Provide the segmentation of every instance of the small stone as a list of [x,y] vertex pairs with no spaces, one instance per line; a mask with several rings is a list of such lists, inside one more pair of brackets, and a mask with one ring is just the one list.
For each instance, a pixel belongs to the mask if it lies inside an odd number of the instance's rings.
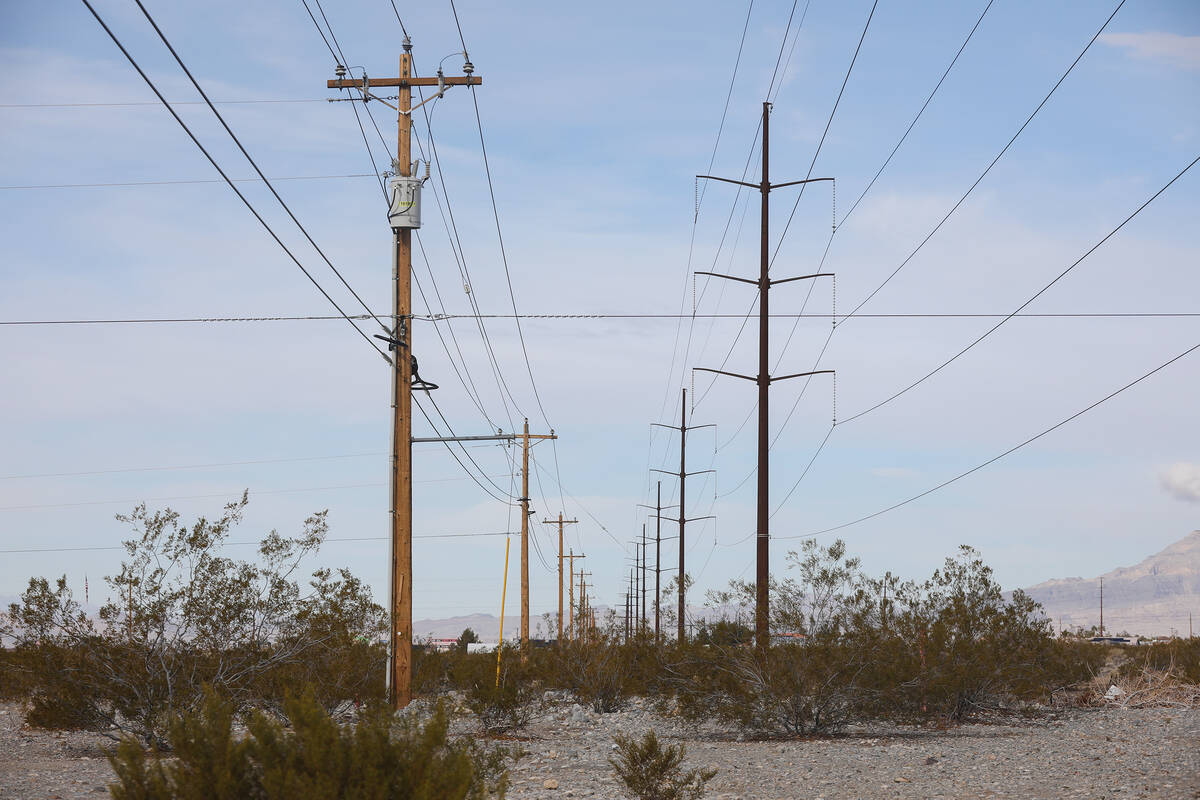
[[557,789],[559,784],[556,779],[546,779],[543,783],[543,788],[548,789]]
[[557,751],[553,750],[552,750],[548,753],[547,757],[551,759],[557,759],[558,755]]
[[894,782],[899,783],[907,783],[912,782],[908,779],[903,777],[898,777],[894,779]]
[[927,765],[932,765],[937,763],[938,759],[931,756],[926,758],[924,763]]

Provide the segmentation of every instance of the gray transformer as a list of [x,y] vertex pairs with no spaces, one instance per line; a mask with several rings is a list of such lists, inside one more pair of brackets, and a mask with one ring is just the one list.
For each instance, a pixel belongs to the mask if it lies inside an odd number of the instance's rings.
[[388,216],[390,225],[393,230],[408,229],[418,229],[421,225],[420,204],[421,188],[424,181],[423,177],[394,175],[389,179],[388,188],[390,202]]

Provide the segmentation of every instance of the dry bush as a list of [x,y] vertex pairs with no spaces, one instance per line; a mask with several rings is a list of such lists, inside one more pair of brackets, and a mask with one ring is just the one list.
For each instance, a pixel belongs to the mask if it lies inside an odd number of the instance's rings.
[[608,758],[624,790],[625,795],[633,800],[698,800],[703,797],[706,783],[717,774],[716,768],[696,769],[684,772],[681,766],[687,752],[682,744],[662,747],[654,731],[650,730],[639,740],[618,734],[614,739],[616,756]]
[[173,756],[165,760],[127,736],[109,759],[119,780],[110,788],[115,800],[292,800],[311,797],[338,798],[481,800],[490,796],[503,797],[508,784],[504,765],[509,753],[500,749],[485,750],[469,741],[452,741],[447,738],[448,718],[440,704],[425,724],[409,719],[394,721],[388,710],[379,706],[367,708],[354,726],[338,726],[309,694],[302,699],[289,699],[283,704],[291,726],[286,728],[275,718],[256,712],[247,720],[247,736],[234,733],[235,706],[210,694],[197,710],[168,719],[166,734]]
[[1179,680],[1200,686],[1200,637],[1186,639],[1177,639],[1167,642],[1157,643],[1136,649],[1133,656],[1120,669],[1121,673],[1138,673],[1146,669],[1170,673]]

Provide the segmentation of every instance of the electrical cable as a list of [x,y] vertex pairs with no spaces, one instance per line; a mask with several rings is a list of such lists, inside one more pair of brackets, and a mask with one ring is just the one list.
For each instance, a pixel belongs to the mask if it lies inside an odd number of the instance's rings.
[[164,96],[96,11],[88,0],[81,0],[129,62],[168,110],[180,126],[244,204],[295,264],[353,328],[384,360],[391,364],[391,360],[355,323],[303,265],[231,180],[178,114],[166,101]]
[[[313,248],[321,257],[351,294],[369,315],[375,316],[373,311],[353,288],[316,242],[279,194],[233,131],[221,113],[217,109],[149,12],[141,0],[134,0],[137,5],[160,39],[219,122],[274,197]],[[390,330],[380,322],[381,329],[390,334]]]
[[1126,0],[1120,0],[1102,25],[1025,121],[967,190],[911,253],[873,290],[847,314],[843,318],[843,322],[852,317],[901,271],[934,236],[982,181],[1041,110],[1108,26],[1111,21],[1124,5]]
[[[80,183],[74,184],[47,184],[13,185],[0,186],[0,190],[33,190],[122,187],[172,185],[205,184],[220,184],[224,182],[218,179],[173,179],[168,180],[121,182]],[[274,177],[272,181],[316,180],[376,177],[372,174],[361,174],[325,175]],[[235,182],[259,182],[261,178],[240,178],[231,180]]]
[[[82,102],[60,103],[42,103],[0,104],[0,108],[63,108],[86,107],[120,107],[159,106],[159,101],[135,101],[133,102],[115,102],[93,103]],[[323,97],[314,99],[268,99],[246,100],[225,100],[213,101],[219,105],[316,103],[327,102]],[[170,105],[204,105],[203,101],[173,101]]]
[[[94,546],[10,549],[0,550],[0,554],[72,552],[117,550],[125,550],[124,544],[115,546]],[[468,538],[491,536],[503,536],[512,535],[511,531],[495,532],[462,533],[446,534],[417,534],[412,536],[413,539],[435,539]],[[335,537],[322,539],[321,544],[336,542],[389,541],[391,537]],[[221,546],[258,546],[262,542],[254,541],[222,541]]]
[[869,407],[840,421],[838,425],[846,424],[878,409],[903,395],[932,377],[987,338],[1052,287],[1116,234],[1194,166],[1200,161],[1200,156],[1197,156],[1168,182],[1146,200],[1103,237],[1066,268],[1027,299],[1015,310],[932,370],[893,394]]
[[914,496],[875,512],[841,524],[810,533],[788,536],[775,536],[774,539],[787,539],[810,538],[846,528],[877,517],[915,501],[956,482],[982,469],[1060,428],[1154,375],[1200,348],[1198,343],[1083,409],[988,460]]
[[[0,320],[0,325],[26,326],[137,324],[236,323],[311,321],[327,321],[345,319],[339,315],[297,315],[281,316],[140,318],[29,320]],[[1049,312],[1017,314],[1012,316],[1022,319],[1163,319],[1200,317],[1200,312],[1094,312],[1060,313]],[[556,320],[670,320],[690,317],[690,315],[662,314],[586,314],[521,314],[521,319]],[[949,320],[972,319],[1003,319],[1011,315],[1001,313],[864,313],[856,316],[860,319],[934,319]],[[427,322],[451,321],[457,319],[476,319],[478,315],[456,314],[435,314],[431,315],[414,315],[414,319]],[[770,319],[829,319],[835,315],[820,313],[802,314],[786,313],[771,313]],[[744,319],[743,314],[698,314],[696,318],[715,319]],[[352,314],[348,317],[353,320],[366,320],[372,317],[362,314]],[[495,318],[510,319],[512,315],[481,315],[486,319]]]

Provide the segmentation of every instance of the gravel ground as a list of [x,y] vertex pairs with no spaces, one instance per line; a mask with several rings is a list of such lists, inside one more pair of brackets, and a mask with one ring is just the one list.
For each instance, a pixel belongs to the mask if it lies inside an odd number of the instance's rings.
[[[688,765],[719,768],[706,796],[712,800],[916,798],[1090,798],[1200,798],[1200,710],[1071,710],[1033,721],[973,724],[942,731],[899,728],[856,729],[836,738],[778,742],[737,742],[693,732],[636,707],[618,714],[597,715],[578,707],[559,708],[536,719],[517,742],[529,753],[512,771],[511,798],[620,797],[607,761],[614,733],[636,735],[652,727],[668,742],[683,741],[688,749]],[[99,798],[113,775],[103,755],[110,742],[93,734],[57,734],[25,729],[16,706],[0,704],[0,798]]]

